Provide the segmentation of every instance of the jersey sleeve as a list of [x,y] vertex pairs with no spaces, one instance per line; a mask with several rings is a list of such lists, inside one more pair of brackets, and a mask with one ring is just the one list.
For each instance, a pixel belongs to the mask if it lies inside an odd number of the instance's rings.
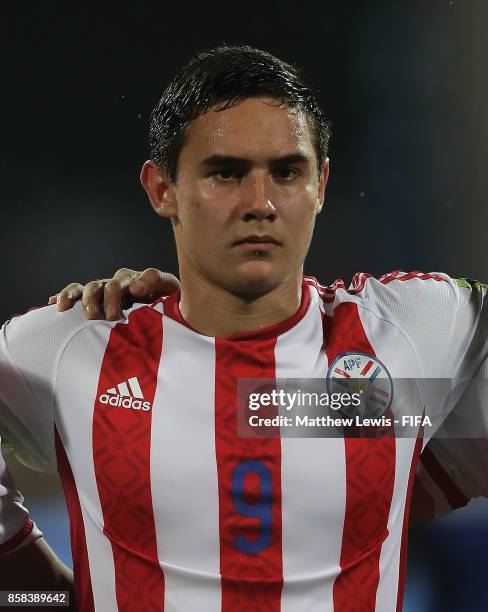
[[12,478],[9,472],[3,456],[5,446],[2,446],[0,441],[0,447],[2,450],[0,453],[0,555],[7,554],[36,539],[43,535],[36,527],[32,520],[30,519],[28,511],[23,504],[24,500],[21,494],[16,488]]
[[488,497],[488,357],[482,363],[477,373],[452,411],[421,454],[416,476],[418,481],[419,490],[428,496],[428,502],[432,508],[430,515],[434,516],[445,513],[465,505],[472,499],[478,497]]
[[[443,273],[395,272],[376,279],[370,278],[366,284],[367,296],[380,316],[394,324],[406,339],[417,359],[419,375],[423,380],[426,401],[425,410],[433,424],[427,437],[435,433],[449,414],[453,411],[488,355],[488,310],[487,285],[468,279],[454,279]],[[486,434],[486,420],[478,420],[480,435]]]
[[54,441],[54,394],[57,364],[64,347],[75,332],[91,322],[85,321],[81,313],[81,307],[78,305],[67,313],[58,313],[54,305],[34,310],[8,321],[0,330],[0,435],[8,439],[18,460],[29,467],[41,471],[56,472],[56,461]]
[[412,501],[413,507],[417,504],[423,507],[415,509],[417,513],[425,517],[433,517],[448,513],[456,509],[467,505],[475,497],[488,497],[488,440],[484,438],[471,439],[465,438],[441,438],[433,437],[422,453],[417,467],[414,496]]
[[464,376],[473,377],[488,353],[488,311],[486,291],[488,286],[469,279],[454,279],[444,273],[396,272],[378,278],[368,277],[365,287],[367,299],[373,306],[381,317],[395,325],[409,342],[417,358],[421,374],[425,378],[452,378]]
[[408,342],[417,360],[419,375],[423,383],[426,414],[432,418],[433,426],[424,431],[424,448],[418,464],[412,501],[412,515],[419,517],[436,516],[464,506],[473,498],[488,495],[488,312],[487,285],[471,279],[455,279],[443,273],[396,272],[377,278],[368,278],[366,284],[368,302],[382,318],[394,324]]

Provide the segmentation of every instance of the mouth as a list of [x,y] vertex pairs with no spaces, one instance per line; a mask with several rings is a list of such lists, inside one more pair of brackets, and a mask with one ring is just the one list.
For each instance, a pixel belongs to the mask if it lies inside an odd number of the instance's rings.
[[281,242],[277,240],[277,239],[270,235],[251,235],[246,237],[235,242],[233,246],[239,247],[243,249],[248,249],[258,251],[268,251],[273,249],[281,245]]

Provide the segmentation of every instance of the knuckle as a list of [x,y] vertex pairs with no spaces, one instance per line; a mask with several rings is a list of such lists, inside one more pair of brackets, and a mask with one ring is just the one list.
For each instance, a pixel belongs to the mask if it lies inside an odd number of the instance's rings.
[[120,282],[116,279],[112,278],[104,285],[105,293],[109,293],[109,294],[119,290],[120,288]]
[[143,277],[148,278],[152,280],[156,280],[160,278],[160,271],[155,268],[151,267],[152,268],[148,268],[141,273],[140,276]]
[[131,274],[132,270],[129,269],[124,267],[117,270],[114,276],[118,276]]
[[94,281],[90,281],[85,285],[84,290],[85,293],[90,293],[97,290],[100,286],[100,281],[98,280],[92,280]]
[[78,283],[71,283],[69,284],[63,288],[61,292],[58,293],[62,294],[66,294],[74,291],[78,291],[83,289],[83,285],[81,285]]

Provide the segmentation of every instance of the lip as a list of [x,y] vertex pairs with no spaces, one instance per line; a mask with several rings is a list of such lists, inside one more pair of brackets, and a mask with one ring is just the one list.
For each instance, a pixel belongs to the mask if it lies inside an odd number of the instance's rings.
[[260,253],[269,252],[280,247],[276,242],[252,242],[242,241],[234,245],[234,248],[237,248],[238,250],[254,252],[262,252]]
[[245,246],[257,248],[267,247],[271,248],[272,247],[280,246],[281,243],[271,235],[251,235],[246,237],[235,242],[233,246]]

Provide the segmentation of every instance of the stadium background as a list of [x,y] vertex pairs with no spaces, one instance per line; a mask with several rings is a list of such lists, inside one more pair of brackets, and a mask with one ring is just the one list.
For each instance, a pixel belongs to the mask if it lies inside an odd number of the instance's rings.
[[[394,269],[436,271],[488,280],[486,238],[488,180],[486,127],[488,39],[486,35],[488,4],[482,0],[327,2],[315,3],[283,1],[279,3],[187,3],[139,2],[4,4],[0,20],[2,61],[0,168],[2,222],[0,226],[1,295],[0,319],[46,301],[49,295],[73,280],[83,281],[108,275],[123,265],[141,269],[153,265],[176,273],[176,262],[169,225],[153,214],[138,183],[139,166],[146,157],[147,117],[170,74],[197,51],[225,42],[255,45],[302,66],[317,86],[334,131],[330,150],[331,177],[306,270],[327,284],[339,277],[348,279],[358,270],[379,274]],[[485,570],[488,559],[488,502],[480,500],[450,516],[412,529],[406,606],[407,612],[475,612],[487,609]],[[64,505],[56,480],[14,467],[32,514],[60,556],[69,562],[68,530]]]

